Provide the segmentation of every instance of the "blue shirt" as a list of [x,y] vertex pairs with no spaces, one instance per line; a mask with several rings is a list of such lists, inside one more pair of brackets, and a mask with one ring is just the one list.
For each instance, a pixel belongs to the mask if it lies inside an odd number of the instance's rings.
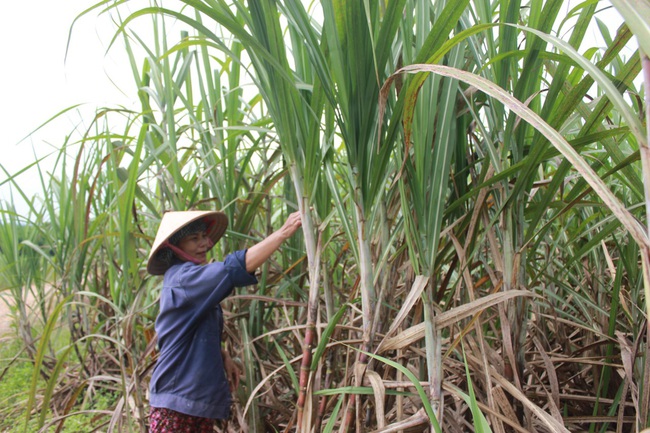
[[227,256],[224,261],[202,265],[186,262],[174,265],[165,272],[160,302],[160,310],[155,327],[158,337],[159,357],[153,373],[150,385],[150,403],[152,407],[166,408],[189,415],[215,419],[227,419],[230,411],[231,397],[221,354],[221,336],[223,325],[223,317],[220,303],[234,288],[257,283],[257,279],[245,270],[245,249]]

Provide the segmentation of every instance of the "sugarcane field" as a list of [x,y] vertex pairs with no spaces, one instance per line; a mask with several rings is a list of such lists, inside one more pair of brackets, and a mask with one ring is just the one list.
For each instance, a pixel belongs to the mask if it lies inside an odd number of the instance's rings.
[[0,26],[5,56],[0,169],[0,433],[128,433],[205,432],[250,433],[650,433],[650,144],[650,0],[223,0],[38,2],[8,4]]

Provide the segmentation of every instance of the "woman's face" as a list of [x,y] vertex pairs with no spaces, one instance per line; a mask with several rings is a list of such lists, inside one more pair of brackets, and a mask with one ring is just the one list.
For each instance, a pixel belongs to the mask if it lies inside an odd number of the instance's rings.
[[189,235],[182,238],[178,244],[178,248],[193,257],[197,259],[202,263],[207,263],[207,251],[210,249],[211,243],[209,238],[205,232],[198,232]]

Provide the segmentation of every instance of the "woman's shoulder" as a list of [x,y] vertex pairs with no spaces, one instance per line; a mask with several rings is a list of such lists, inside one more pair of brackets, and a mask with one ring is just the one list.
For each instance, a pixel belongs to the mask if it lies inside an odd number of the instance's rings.
[[190,262],[184,262],[170,268],[165,275],[165,283],[168,285],[179,285],[181,286],[201,284],[201,282],[207,280],[212,281],[220,275],[227,273],[222,262],[213,262],[201,265]]
[[247,275],[246,283],[250,284],[255,282],[249,281],[249,273],[245,269],[245,258],[246,250],[240,250],[227,255],[223,261],[216,261],[201,265],[190,262],[183,262],[175,264],[169,268],[165,274],[165,286],[188,286],[201,285],[207,281],[212,285],[216,279],[226,278],[236,280],[240,280],[242,275]]

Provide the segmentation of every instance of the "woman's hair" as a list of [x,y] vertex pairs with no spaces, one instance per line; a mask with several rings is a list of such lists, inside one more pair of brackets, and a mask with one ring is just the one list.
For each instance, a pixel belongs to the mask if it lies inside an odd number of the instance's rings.
[[[169,237],[168,242],[173,245],[177,245],[183,238],[192,234],[206,231],[207,227],[205,220],[199,219],[184,226]],[[170,248],[165,247],[160,249],[156,255],[157,258],[166,264],[170,265],[179,260]]]

